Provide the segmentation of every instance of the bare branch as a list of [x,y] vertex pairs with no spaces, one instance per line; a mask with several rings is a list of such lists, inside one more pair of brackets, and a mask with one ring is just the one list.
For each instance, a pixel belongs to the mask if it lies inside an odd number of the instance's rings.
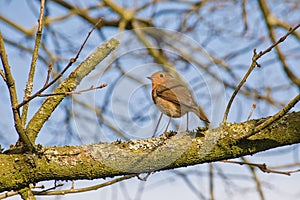
[[36,192],[38,191],[33,191],[33,192],[35,195],[40,194],[46,193],[50,191],[51,190],[53,190],[59,187],[61,187],[65,185],[61,183],[62,184],[56,184],[56,180],[55,182],[55,185],[53,187],[45,189],[45,190],[40,191]]
[[262,171],[262,172],[267,173],[274,173],[279,174],[286,175],[290,176],[293,173],[299,172],[300,170],[300,169],[298,170],[285,171],[281,171],[270,169],[269,169],[265,163],[263,164],[261,164],[245,162],[236,161],[226,160],[221,161],[225,163],[230,163],[242,165],[248,165],[254,167],[256,167]]
[[[74,90],[84,77],[88,75],[96,66],[98,64],[116,48],[120,44],[116,39],[112,39],[105,43],[104,43],[93,52],[89,56],[89,57],[82,62],[54,91],[54,93],[63,93],[68,92]],[[30,133],[29,137],[34,141],[38,133],[44,124],[51,115],[54,110],[60,103],[66,95],[58,95],[54,96],[50,96],[46,98],[41,106],[29,122],[26,128],[26,132]],[[34,94],[37,96],[39,93]]]
[[109,84],[104,83],[106,84],[102,84],[96,87],[92,86],[90,88],[78,91],[68,92],[55,93],[47,94],[43,94],[37,95],[40,97],[54,96],[59,95],[68,95],[77,94],[81,94],[81,93],[89,91],[94,90],[100,89],[105,87]]
[[125,180],[130,179],[136,176],[136,174],[132,174],[134,175],[126,175],[122,177],[114,179],[110,181],[92,186],[83,188],[75,189],[64,190],[52,191],[46,190],[48,191],[40,191],[42,192],[37,191],[33,191],[33,194],[38,195],[62,195],[74,193],[78,193],[90,191],[99,189],[104,187],[109,186],[115,183],[120,182]]
[[262,130],[274,122],[279,119],[287,113],[294,105],[300,101],[300,94],[299,94],[293,99],[281,110],[267,120],[265,121],[261,124],[255,127],[255,128],[251,134],[248,137]]
[[[282,27],[289,30],[289,32],[292,32],[295,37],[300,38],[300,35],[295,31],[294,30],[298,28],[300,25],[300,23],[294,28],[293,29],[287,24],[283,22],[274,16],[271,11],[268,5],[268,1],[258,1],[259,5],[262,13],[263,13],[265,22],[268,29],[269,35],[270,40],[274,43],[276,40],[276,35],[274,30],[274,26],[280,25]],[[281,64],[286,74],[293,83],[297,85],[300,90],[300,79],[293,72],[288,66],[286,59],[279,46],[275,46],[276,53]],[[282,41],[284,41],[286,37],[281,37]]]
[[210,200],[215,200],[214,189],[214,176],[213,163],[209,163],[209,182],[210,196]]
[[147,181],[148,178],[151,174],[151,172],[148,172],[145,177],[141,177],[140,174],[136,175],[137,178],[142,181]]
[[3,70],[0,70],[0,74],[5,82],[7,81],[6,76],[5,78],[5,74]]
[[7,24],[17,30],[22,33],[28,37],[32,37],[34,36],[34,32],[35,28],[29,29],[31,30],[26,29],[22,26],[18,24],[15,23],[7,18],[6,18],[2,15],[0,15],[0,20],[4,21]]
[[274,48],[281,43],[285,41],[286,38],[294,32],[300,27],[300,22],[299,24],[294,27],[295,28],[290,28],[288,32],[273,44],[265,50],[258,53],[256,57],[255,56],[255,61],[256,61],[264,55],[269,52]]
[[75,98],[74,97],[74,102],[75,102],[79,105],[80,105],[85,109],[87,109],[91,111],[96,114],[97,118],[107,127],[112,131],[122,138],[126,140],[130,140],[129,139],[124,133],[114,126],[114,124],[109,121],[109,120],[105,118],[105,116],[99,108],[94,105],[89,104],[79,100]]
[[34,147],[32,143],[29,139],[22,125],[21,118],[19,111],[17,107],[18,101],[15,83],[15,81],[11,72],[10,66],[9,65],[7,56],[4,44],[4,41],[1,32],[0,33],[0,54],[6,80],[6,84],[8,88],[10,97],[11,105],[13,113],[15,127],[17,132],[19,135],[20,141],[23,142],[24,146],[25,146],[25,150],[29,151],[33,151]]
[[247,15],[246,6],[247,0],[242,0],[242,14],[244,25],[244,31],[242,32],[246,33],[248,29],[248,19]]
[[2,199],[13,196],[17,195],[20,193],[17,191],[8,191],[10,192],[6,192],[2,194],[0,194],[0,199]]
[[89,32],[83,43],[80,48],[75,57],[76,58],[71,58],[69,62],[66,67],[62,70],[56,78],[55,78],[49,83],[45,86],[39,90],[34,94],[32,96],[28,97],[21,102],[17,107],[18,108],[22,107],[23,106],[30,101],[35,98],[40,94],[47,89],[52,85],[60,78],[61,78],[64,73],[71,67],[74,62],[76,62],[79,56],[87,41],[94,29],[102,22],[103,18],[100,18],[98,21]]
[[[38,21],[38,28],[36,34],[34,49],[32,55],[31,64],[28,76],[28,80],[27,80],[25,89],[24,90],[25,93],[23,99],[26,99],[31,95],[34,82],[33,84],[33,82],[35,73],[36,65],[39,54],[39,49],[42,37],[42,33],[44,17],[44,14],[45,0],[41,0],[40,9],[40,13]],[[29,105],[30,104],[25,104],[22,110],[21,119],[21,120],[23,127],[24,127],[26,123]]]
[[48,66],[47,76],[45,82],[44,86],[42,87],[46,87],[48,84],[51,74],[53,66],[53,65],[51,62]]
[[248,117],[247,118],[248,121],[251,117],[256,107],[256,103],[253,103],[251,110]]
[[[256,172],[253,166],[249,164],[248,166],[251,172],[252,176],[253,179],[256,184],[256,187],[258,192],[260,196],[260,198],[261,200],[265,200],[264,194],[262,188],[261,182],[258,177]],[[249,163],[249,161],[244,157],[242,157],[243,162],[245,163]]]
[[241,88],[244,84],[249,76],[256,66],[260,66],[257,62],[257,60],[267,53],[269,52],[276,46],[280,43],[284,41],[287,37],[295,31],[296,31],[296,29],[300,27],[300,24],[298,24],[298,25],[291,29],[283,36],[280,39],[265,50],[258,53],[257,55],[256,50],[255,48],[254,50],[254,54],[252,58],[252,62],[248,70],[241,81],[236,88],[233,93],[228,103],[224,114],[223,122],[224,124],[227,120],[227,119],[229,112],[231,106],[235,97],[238,93]]

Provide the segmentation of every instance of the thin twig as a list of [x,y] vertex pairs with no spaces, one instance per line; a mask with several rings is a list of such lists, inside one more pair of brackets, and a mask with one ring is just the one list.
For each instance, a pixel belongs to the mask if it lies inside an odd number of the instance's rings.
[[[23,99],[27,99],[32,93],[33,86],[34,82],[34,78],[37,61],[37,60],[39,56],[39,49],[41,42],[42,38],[42,34],[44,17],[45,4],[45,0],[41,0],[40,7],[40,13],[38,21],[38,26],[35,39],[35,43],[32,55],[30,68],[27,81],[26,84],[26,88],[25,86],[24,93],[25,93]],[[24,127],[27,119],[28,110],[29,108],[29,104],[25,104],[22,110],[21,119],[23,127]]]
[[214,200],[215,199],[214,194],[214,176],[213,163],[209,163],[209,184],[210,196],[210,200]]
[[16,195],[20,194],[19,193],[18,191],[8,191],[10,192],[6,192],[2,194],[0,194],[0,199],[2,199]]
[[6,76],[5,78],[5,74],[3,70],[0,70],[0,74],[5,82],[7,81]]
[[129,140],[129,138],[124,135],[124,133],[117,128],[116,128],[114,124],[110,123],[108,119],[104,117],[104,116],[101,109],[94,105],[89,104],[85,102],[78,100],[80,99],[74,98],[74,102],[76,102],[76,104],[80,105],[85,109],[87,109],[95,113],[97,117],[98,120],[102,122],[101,123],[117,134],[117,135],[126,140]]
[[19,108],[23,106],[30,101],[38,96],[44,91],[52,85],[60,78],[61,78],[64,73],[71,67],[74,62],[76,62],[81,52],[85,45],[91,34],[103,20],[103,17],[101,17],[89,32],[83,43],[77,53],[75,57],[76,58],[71,58],[69,62],[65,68],[58,74],[56,78],[55,78],[45,86],[43,87],[34,94],[31,96],[25,99],[18,105],[17,104],[17,108]]
[[228,115],[232,104],[235,97],[238,93],[241,88],[244,84],[249,76],[256,66],[260,67],[260,64],[256,61],[264,55],[269,52],[276,46],[280,43],[281,43],[291,34],[297,29],[300,27],[300,24],[298,24],[298,25],[293,28],[292,28],[283,36],[276,42],[270,46],[270,47],[263,51],[260,51],[257,55],[256,50],[256,49],[253,50],[254,54],[252,58],[252,62],[248,70],[241,81],[236,88],[233,93],[229,101],[224,114],[223,122],[224,124],[227,120]]
[[33,194],[38,195],[63,195],[73,193],[77,193],[90,191],[99,189],[100,188],[108,186],[118,182],[132,178],[136,176],[138,174],[134,174],[130,175],[126,175],[122,177],[114,179],[110,181],[92,186],[83,188],[75,189],[64,190],[54,191],[38,192],[40,191],[33,191]]
[[43,94],[39,94],[38,97],[45,97],[49,96],[62,95],[80,94],[84,92],[87,92],[88,91],[100,89],[105,87],[109,84],[104,83],[106,84],[101,84],[101,85],[96,87],[92,86],[90,88],[78,91],[66,92],[57,93]]
[[[248,165],[249,168],[251,172],[253,179],[256,184],[256,187],[261,199],[262,200],[264,200],[265,199],[264,194],[262,188],[261,181],[259,179],[255,170],[255,167],[254,167],[250,165]],[[242,162],[249,163],[249,160],[248,162],[247,158],[244,157],[240,158],[244,161]]]
[[72,181],[70,190],[71,188],[71,190],[75,188],[75,181],[73,180]]
[[34,35],[35,27],[30,28],[32,29],[26,29],[24,26],[23,28],[23,24],[21,25],[20,25],[11,20],[7,18],[3,15],[0,15],[0,20],[5,23],[6,23],[6,27],[8,24],[8,27],[12,28],[17,31],[24,35],[26,37],[32,38]]
[[148,172],[146,176],[144,177],[140,177],[140,174],[136,175],[137,178],[142,181],[147,181],[148,177],[150,176],[152,172]]
[[283,42],[284,42],[287,37],[294,32],[300,27],[300,22],[299,24],[294,27],[295,28],[290,28],[289,31],[276,42],[268,48],[266,50],[259,52],[257,56],[256,61],[265,54],[271,51],[274,47]]
[[201,191],[203,191],[197,187],[199,186],[195,186],[191,180],[188,176],[188,173],[184,173],[177,170],[176,170],[172,172],[179,176],[180,176],[189,188],[199,199],[207,199]]
[[53,65],[51,62],[48,66],[47,76],[45,82],[44,86],[42,87],[45,87],[48,83],[50,79],[51,74],[53,66]]
[[29,184],[29,187],[32,189],[43,189],[46,187],[43,185],[39,185]]
[[300,170],[299,168],[299,170],[285,171],[279,171],[267,168],[267,165],[265,163],[261,164],[253,163],[244,162],[236,161],[227,160],[224,160],[220,162],[229,163],[243,165],[249,165],[255,167],[256,167],[262,171],[262,172],[267,173],[273,173],[286,175],[290,176],[293,173],[299,172]]
[[[166,57],[161,54],[155,47],[154,49],[152,44],[148,41],[139,24],[138,21],[134,20],[131,21],[133,22],[131,22],[134,29],[133,30],[137,37],[143,44],[147,49],[147,50],[152,57],[160,64],[169,72],[173,72],[174,73],[175,69],[174,65],[171,64]],[[173,74],[171,74],[176,76],[174,77],[181,79],[178,75],[179,74]]]
[[[53,93],[67,92],[75,90],[82,80],[84,78],[92,71],[95,69],[98,64],[102,61],[114,50],[120,45],[119,41],[113,38],[108,41],[102,44],[83,61],[54,89]],[[34,114],[26,126],[26,130],[28,133],[29,138],[36,139],[37,136],[41,129],[57,107],[66,96],[64,95],[54,96],[46,97],[42,104]]]
[[[276,40],[275,27],[278,26],[290,30],[289,26],[290,27],[291,26],[279,19],[271,13],[271,10],[268,5],[267,1],[258,1],[259,6],[262,13],[264,17],[265,24],[266,24],[270,40],[274,43]],[[278,59],[281,63],[281,65],[285,73],[290,80],[300,89],[300,80],[297,76],[288,66],[288,64],[284,55],[278,45],[277,47],[276,45],[275,49]],[[299,34],[296,33],[298,32],[293,32],[293,35],[299,39]]]
[[[61,184],[57,184],[57,185],[55,184],[56,185],[50,188],[47,188],[47,189],[37,192],[38,195],[39,193],[44,193],[54,189],[53,190],[59,187],[61,187],[65,185],[62,183]],[[34,192],[34,193],[36,193]],[[36,194],[35,195],[36,195]]]
[[296,167],[300,167],[300,162],[292,162],[294,163],[279,165],[277,165],[271,168],[276,169],[289,168]]
[[243,32],[246,33],[248,29],[248,19],[247,15],[246,6],[247,0],[243,0],[242,3],[242,15],[244,24],[244,28]]
[[248,121],[250,119],[256,107],[256,103],[254,102],[251,108],[251,110],[247,119]]
[[251,134],[246,137],[249,137],[260,131],[268,126],[272,123],[279,119],[287,113],[296,103],[300,101],[300,94],[298,94],[295,98],[290,101],[286,106],[274,115],[273,116],[269,118],[261,124],[255,127],[255,128]]
[[240,89],[246,81],[248,77],[251,73],[253,70],[257,65],[255,57],[257,57],[256,51],[254,48],[254,54],[252,58],[252,62],[250,67],[246,73],[243,78],[234,91],[228,103],[224,114],[223,122],[224,124],[227,120],[227,119],[229,112],[230,109],[232,104],[235,97],[238,93]]

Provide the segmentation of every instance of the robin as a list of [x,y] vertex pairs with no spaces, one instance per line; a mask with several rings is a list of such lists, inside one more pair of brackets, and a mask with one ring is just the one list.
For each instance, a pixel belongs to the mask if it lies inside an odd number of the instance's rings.
[[172,118],[178,118],[184,115],[189,112],[193,112],[197,115],[199,119],[207,123],[210,123],[204,114],[201,113],[197,104],[193,98],[191,91],[180,81],[175,78],[166,72],[160,71],[151,75],[151,77],[146,77],[152,81],[152,99],[154,103],[161,112],[166,115],[170,117],[166,128],[164,133],[167,137],[167,130],[169,125]]

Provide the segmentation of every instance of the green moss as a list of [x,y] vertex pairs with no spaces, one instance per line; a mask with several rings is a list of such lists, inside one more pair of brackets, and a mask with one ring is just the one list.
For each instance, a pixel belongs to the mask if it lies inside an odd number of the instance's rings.
[[300,112],[288,114],[284,119],[275,122],[270,126],[257,134],[250,137],[245,137],[253,125],[253,121],[242,123],[238,125],[232,124],[225,124],[218,128],[205,131],[205,137],[197,137],[193,138],[190,133],[180,133],[168,138],[163,136],[142,140],[134,140],[127,142],[102,143],[83,146],[43,147],[39,146],[39,154],[14,154],[8,155],[4,154],[0,154],[0,191],[24,188],[30,183],[34,183],[47,180],[71,180],[101,178],[136,173],[149,172],[188,166],[198,164],[243,156],[289,144],[300,142],[300,134],[299,130],[300,118]]

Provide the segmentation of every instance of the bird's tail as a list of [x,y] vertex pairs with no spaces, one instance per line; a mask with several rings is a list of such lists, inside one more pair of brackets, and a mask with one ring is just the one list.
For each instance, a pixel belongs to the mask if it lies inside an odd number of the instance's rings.
[[198,117],[199,119],[205,122],[206,126],[208,126],[210,122],[206,116],[206,115],[203,110],[199,105],[197,110],[196,108],[194,112]]

